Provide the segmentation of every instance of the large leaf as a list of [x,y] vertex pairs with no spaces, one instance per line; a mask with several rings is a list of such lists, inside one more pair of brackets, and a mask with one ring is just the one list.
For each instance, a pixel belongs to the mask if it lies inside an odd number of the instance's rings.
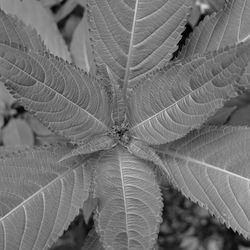
[[58,164],[57,161],[62,155],[68,152],[68,148],[56,146],[49,146],[38,149],[20,150],[22,151],[17,153],[10,153],[0,152],[0,201],[0,249],[5,250],[11,250],[15,249],[26,250],[36,250],[46,249],[66,230],[70,223],[78,213],[84,202],[87,199],[90,185],[90,178],[82,163],[74,160]]
[[[225,46],[230,45],[244,41],[250,38],[250,28],[249,30],[250,22],[249,13],[250,5],[250,1],[246,0],[229,0],[224,10],[219,12],[215,15],[206,18],[195,30],[192,34],[186,45],[179,56],[179,58],[182,58],[190,56],[196,53],[202,53],[206,51],[216,50]],[[241,81],[245,84],[250,84],[250,66],[249,64]]]
[[90,9],[89,12],[91,13],[90,20],[94,48],[96,55],[97,64],[104,62],[110,69],[124,88],[132,86],[147,73],[158,67],[165,62],[170,60],[173,52],[177,49],[177,44],[181,37],[181,33],[184,29],[187,15],[192,4],[190,0],[156,0],[152,5],[152,1],[144,0],[89,0]]
[[174,184],[183,194],[207,209],[224,223],[250,239],[250,194],[249,190],[250,178],[250,129],[245,127],[209,127],[198,131],[194,131],[185,137],[168,145],[160,146],[158,150],[162,153],[162,158],[166,165],[166,169],[171,173],[171,177]]
[[59,59],[47,54],[42,55],[15,48],[7,44],[0,44],[0,70],[1,80],[5,81],[7,87],[13,91],[15,96],[27,110],[33,112],[45,126],[58,133],[68,138],[73,142],[79,142],[94,135],[105,133],[110,120],[109,107],[109,101],[105,91],[101,88],[100,83],[75,67]]
[[244,44],[223,49],[222,50],[195,56],[185,61],[178,61],[172,66],[168,66],[156,72],[150,77],[144,80],[144,84],[139,86],[134,92],[130,100],[131,128],[132,135],[151,144],[162,144],[174,140],[183,136],[193,129],[198,127],[219,108],[223,106],[225,100],[231,97],[237,96],[238,92],[242,85],[238,83],[250,58],[250,42]]
[[107,151],[98,161],[98,167],[96,168],[95,185],[95,195],[99,200],[99,204],[96,216],[96,227],[102,242],[106,249],[128,249],[147,250],[152,248],[155,242],[159,228],[159,224],[161,221],[161,211],[162,207],[161,194],[152,167],[120,148],[117,148],[111,151]]
[[40,34],[45,43],[46,47],[50,50],[50,52],[57,56],[61,57],[68,61],[72,61],[66,45],[59,31],[51,13],[43,7],[39,1],[29,0],[0,0],[0,8],[4,10],[6,13],[11,14],[17,16],[21,20],[27,25],[29,25],[37,30],[38,34]]

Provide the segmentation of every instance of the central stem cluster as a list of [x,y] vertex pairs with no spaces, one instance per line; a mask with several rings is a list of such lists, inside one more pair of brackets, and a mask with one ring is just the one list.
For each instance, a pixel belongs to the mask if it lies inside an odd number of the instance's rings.
[[129,131],[128,124],[123,124],[119,125],[113,125],[109,133],[112,138],[122,145],[125,146],[129,144],[131,137]]

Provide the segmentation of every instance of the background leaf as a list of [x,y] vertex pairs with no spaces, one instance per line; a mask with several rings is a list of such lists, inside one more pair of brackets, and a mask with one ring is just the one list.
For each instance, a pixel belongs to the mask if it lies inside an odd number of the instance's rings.
[[43,7],[40,2],[32,0],[0,0],[0,8],[6,12],[12,14],[16,16],[23,21],[26,25],[30,25],[37,30],[38,34],[40,34],[45,43],[46,47],[55,55],[60,57],[68,61],[72,61],[66,45],[59,32],[55,22],[51,14],[48,10]]
[[31,129],[26,121],[18,118],[16,119],[11,119],[9,123],[7,125],[3,130],[3,142],[5,146],[10,146],[14,145],[23,144],[31,146],[35,145],[34,144],[34,135]]
[[87,20],[87,16],[85,13],[84,16],[79,23],[74,32],[71,43],[70,48],[74,62],[79,68],[81,68],[87,72],[89,72],[91,67],[93,67],[93,55],[92,48],[90,43],[90,39]]

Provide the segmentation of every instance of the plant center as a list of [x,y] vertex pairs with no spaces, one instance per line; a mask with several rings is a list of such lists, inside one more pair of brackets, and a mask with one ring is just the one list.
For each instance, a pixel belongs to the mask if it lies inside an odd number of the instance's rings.
[[120,144],[124,146],[128,145],[129,142],[131,138],[129,131],[128,124],[123,124],[119,125],[116,125],[112,126],[111,131],[110,129],[109,135],[116,141]]

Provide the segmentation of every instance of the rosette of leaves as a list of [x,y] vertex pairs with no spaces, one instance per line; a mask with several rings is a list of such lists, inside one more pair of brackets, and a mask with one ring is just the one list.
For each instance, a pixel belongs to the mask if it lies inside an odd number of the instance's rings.
[[4,12],[0,12],[0,79],[20,103],[54,133],[67,138],[68,143],[29,148],[2,148],[0,163],[0,249],[48,249],[69,225],[82,208],[88,207],[94,211],[95,226],[84,243],[83,249],[154,249],[160,224],[162,207],[161,185],[170,182],[186,196],[206,208],[222,222],[246,237],[250,237],[250,194],[249,189],[250,131],[249,127],[202,126],[226,101],[249,89],[249,76],[250,44],[247,40],[249,33],[249,1],[230,0],[222,11],[205,19],[190,37],[182,52],[174,61],[170,61],[186,24],[192,2],[188,0],[158,0],[153,2],[142,0],[89,0],[87,8],[93,61],[88,73],[51,54],[34,31]]

